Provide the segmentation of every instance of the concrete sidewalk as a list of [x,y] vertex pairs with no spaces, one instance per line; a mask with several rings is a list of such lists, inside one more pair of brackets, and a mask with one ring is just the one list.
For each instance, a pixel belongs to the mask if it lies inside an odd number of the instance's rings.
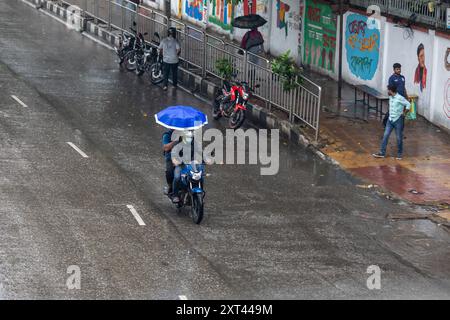
[[350,85],[345,84],[343,91],[343,102],[339,108],[337,101],[337,83],[326,77],[311,73],[307,75],[323,86],[323,108],[321,115],[320,150],[335,160],[348,171],[373,185],[377,185],[399,197],[415,204],[436,205],[446,209],[450,203],[450,134],[432,124],[420,116],[416,121],[406,121],[404,137],[404,158],[400,161],[395,160],[396,150],[396,138],[394,132],[391,136],[387,152],[387,159],[374,159],[371,154],[379,151],[382,136],[384,130],[381,120],[372,113],[368,114],[365,106],[354,104],[354,91]]

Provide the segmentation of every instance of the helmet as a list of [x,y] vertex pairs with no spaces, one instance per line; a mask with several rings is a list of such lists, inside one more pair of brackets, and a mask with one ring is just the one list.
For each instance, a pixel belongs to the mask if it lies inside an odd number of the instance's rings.
[[174,27],[170,27],[168,30],[168,36],[172,36],[174,39],[176,36],[176,28]]

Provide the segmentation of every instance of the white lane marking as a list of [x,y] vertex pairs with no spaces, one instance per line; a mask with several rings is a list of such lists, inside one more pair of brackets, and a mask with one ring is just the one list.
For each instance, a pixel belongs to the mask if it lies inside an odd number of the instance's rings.
[[28,106],[23,102],[16,96],[15,95],[11,95],[11,97],[23,107],[27,108]]
[[188,298],[184,295],[179,295],[179,299],[182,300],[188,300]]
[[145,226],[145,223],[144,222],[137,212],[135,208],[131,205],[127,205],[127,207],[131,212],[137,221],[140,226]]
[[97,43],[98,44],[103,46],[111,50],[115,50],[113,49],[115,48],[105,43],[91,35],[86,32],[82,32],[81,34],[91,40]]
[[89,157],[81,150],[75,145],[71,142],[67,142],[68,146],[69,145],[81,155],[82,157],[87,158]]

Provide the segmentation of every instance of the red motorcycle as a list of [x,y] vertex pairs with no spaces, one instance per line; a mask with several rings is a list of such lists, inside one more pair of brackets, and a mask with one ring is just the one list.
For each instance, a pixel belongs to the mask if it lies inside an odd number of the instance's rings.
[[[213,111],[213,117],[216,121],[222,117],[229,118],[229,125],[231,129],[238,129],[243,124],[245,117],[246,106],[253,90],[247,82],[241,81],[243,82],[237,81],[232,85],[228,81],[224,81],[222,88],[218,91],[214,100]],[[257,84],[255,88],[260,87]]]

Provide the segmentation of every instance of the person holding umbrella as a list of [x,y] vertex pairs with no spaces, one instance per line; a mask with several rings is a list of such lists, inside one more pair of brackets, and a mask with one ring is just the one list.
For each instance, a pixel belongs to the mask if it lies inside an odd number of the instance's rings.
[[232,22],[232,26],[238,28],[247,29],[251,29],[246,32],[241,42],[241,48],[253,54],[249,54],[249,61],[257,65],[258,59],[256,55],[260,54],[264,52],[264,39],[262,35],[258,30],[258,28],[264,25],[267,21],[259,15],[255,14],[250,14],[252,15],[243,16],[235,18]]
[[[179,161],[181,157],[192,160],[198,152],[202,153],[201,146],[195,145],[193,137],[193,131],[200,128],[208,123],[207,116],[199,110],[189,106],[172,106],[161,111],[154,116],[157,123],[168,129],[163,135],[162,139],[163,149],[166,165],[166,179],[168,186],[165,193],[171,198],[173,203],[178,203],[180,200],[178,196],[178,191],[183,163]],[[186,146],[191,144],[190,148],[185,148],[187,150],[191,149],[191,156],[181,155],[176,155],[172,154],[176,146],[181,143]],[[175,138],[174,134],[178,135],[179,139]],[[176,148],[183,150],[184,148]]]

